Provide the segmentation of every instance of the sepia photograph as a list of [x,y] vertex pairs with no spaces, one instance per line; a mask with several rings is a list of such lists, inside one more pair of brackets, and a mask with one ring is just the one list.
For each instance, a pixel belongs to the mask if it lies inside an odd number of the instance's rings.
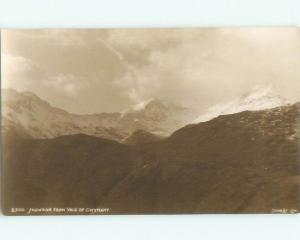
[[87,215],[154,214],[294,214],[300,212],[300,28],[294,27],[221,27],[217,28],[139,28],[99,29],[1,29],[1,198],[2,212],[6,215]]

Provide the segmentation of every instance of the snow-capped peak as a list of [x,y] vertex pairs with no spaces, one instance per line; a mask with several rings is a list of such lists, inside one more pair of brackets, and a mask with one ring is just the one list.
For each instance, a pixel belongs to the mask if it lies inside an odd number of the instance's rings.
[[153,98],[149,98],[149,99],[142,101],[138,103],[137,103],[129,108],[122,111],[121,112],[120,118],[122,118],[127,115],[126,114],[130,113],[137,112],[144,110],[145,110],[145,109],[149,103],[153,102],[154,101],[156,100]]
[[137,104],[132,107],[132,110],[135,111],[139,111],[145,109],[145,108],[150,102],[154,101],[154,98],[150,98]]
[[291,104],[288,100],[276,94],[272,86],[263,87],[259,86],[255,86],[251,92],[233,100],[229,101],[225,103],[215,105],[209,108],[208,108],[207,112],[197,118],[193,123],[205,122],[217,117],[221,115],[232,114],[249,110],[250,111],[254,111],[268,109],[286,105]]

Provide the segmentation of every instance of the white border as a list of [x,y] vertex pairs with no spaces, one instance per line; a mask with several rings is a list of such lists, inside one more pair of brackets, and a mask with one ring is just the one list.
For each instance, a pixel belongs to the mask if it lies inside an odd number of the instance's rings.
[[83,28],[90,27],[94,28],[129,27],[166,27],[209,26],[300,26],[300,0],[192,0],[108,0],[110,1],[99,0],[0,0],[0,23],[2,28],[51,28],[62,27],[66,28],[70,27]]

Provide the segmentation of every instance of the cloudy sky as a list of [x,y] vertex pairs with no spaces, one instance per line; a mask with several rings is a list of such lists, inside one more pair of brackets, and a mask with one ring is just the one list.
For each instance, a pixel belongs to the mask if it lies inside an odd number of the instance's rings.
[[1,41],[2,88],[12,88],[22,91],[32,91],[53,105],[75,113],[111,112],[124,110],[135,104],[150,98],[157,98],[161,100],[195,108],[203,109],[216,103],[232,99],[248,92],[258,85],[262,87],[272,85],[277,93],[293,100],[300,100],[300,28],[200,28],[198,29],[130,29],[76,30],[2,30]]

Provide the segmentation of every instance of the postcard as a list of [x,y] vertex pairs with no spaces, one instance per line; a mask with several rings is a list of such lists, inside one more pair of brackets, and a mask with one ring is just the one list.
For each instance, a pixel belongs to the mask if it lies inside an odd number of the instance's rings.
[[1,29],[1,36],[1,202],[3,214],[8,215],[175,214],[266,213],[298,213],[300,209],[300,78],[299,56],[300,50],[300,29],[291,27],[271,28],[246,28],[242,28],[96,29]]

